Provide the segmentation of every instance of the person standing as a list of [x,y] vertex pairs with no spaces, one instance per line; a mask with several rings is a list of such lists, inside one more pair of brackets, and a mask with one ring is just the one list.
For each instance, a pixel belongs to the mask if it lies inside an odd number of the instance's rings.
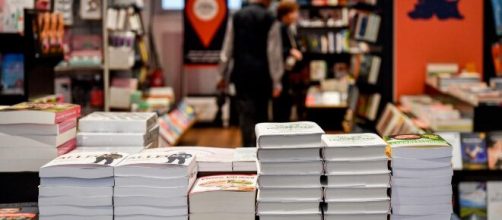
[[222,78],[218,84],[218,89],[222,90],[227,88],[230,81],[235,85],[237,108],[239,116],[239,123],[244,147],[251,147],[256,145],[256,141],[254,128],[257,123],[268,121],[268,104],[272,97],[276,97],[280,95],[282,88],[281,81],[284,67],[282,55],[282,46],[280,30],[280,25],[268,8],[273,0],[251,0],[249,5],[236,12],[228,25],[220,60],[220,73]]
[[302,66],[301,62],[304,57],[299,49],[296,33],[293,29],[294,25],[297,23],[299,16],[299,6],[295,1],[287,0],[282,0],[277,7],[277,17],[281,24],[281,28],[282,48],[285,67],[285,72],[282,77],[282,90],[280,95],[273,100],[273,120],[277,122],[285,122],[290,121],[293,104],[296,102],[295,97],[299,95],[298,92],[299,88],[298,83],[301,77],[300,73]]

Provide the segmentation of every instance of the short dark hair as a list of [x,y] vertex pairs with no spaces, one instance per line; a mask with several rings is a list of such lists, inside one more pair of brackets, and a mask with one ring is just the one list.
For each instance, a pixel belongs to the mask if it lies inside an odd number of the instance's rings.
[[299,10],[299,6],[295,1],[291,1],[283,0],[278,4],[277,9],[277,18],[280,19],[289,14],[295,12]]

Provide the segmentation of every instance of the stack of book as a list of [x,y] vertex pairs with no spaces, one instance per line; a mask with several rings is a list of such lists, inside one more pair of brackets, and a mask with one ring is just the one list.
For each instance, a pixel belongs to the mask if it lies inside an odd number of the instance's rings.
[[134,219],[151,220],[161,219],[180,220],[184,220],[188,219],[188,202],[187,195],[197,176],[197,170],[195,158],[192,154],[182,153],[175,154],[154,149],[148,149],[139,153],[130,155],[115,167],[115,181],[114,196],[115,220],[130,220]]
[[391,147],[391,154],[392,158],[391,197],[392,214],[391,219],[396,220],[419,219],[438,220],[449,219],[453,212],[452,205],[452,187],[451,183],[453,174],[453,170],[451,165],[452,155],[452,147],[440,136],[433,134],[413,135],[398,135],[384,138]]
[[60,156],[42,167],[40,169],[39,175],[41,179],[41,183],[39,189],[39,204],[40,220],[82,220],[86,219],[101,220],[113,220],[113,205],[114,167],[123,160],[126,156],[125,154],[109,152],[74,152]]
[[323,201],[323,189],[321,183],[321,177],[324,173],[324,168],[323,161],[320,155],[322,147],[321,136],[325,133],[318,125],[312,122],[292,122],[290,123],[262,123],[256,125],[256,131],[258,150],[258,184],[259,188],[257,201],[257,215],[259,215],[261,220],[277,220],[288,219],[317,220],[322,219],[320,205]]
[[385,151],[387,144],[376,134],[367,133],[365,134],[356,134],[324,135],[322,139],[325,146],[324,152],[325,166],[327,178],[327,182],[325,188],[325,199],[326,203],[324,214],[326,220],[335,219],[357,219],[386,220],[390,207],[390,199],[387,193],[390,183],[390,172],[388,168],[388,160]]
[[193,220],[254,220],[255,216],[256,181],[257,180],[256,175],[216,175],[214,176],[207,176],[198,179],[195,184],[189,195],[190,213],[190,219]]
[[119,151],[132,153],[136,153],[146,148],[156,148],[158,144],[159,128],[157,124],[157,117],[156,113],[133,113],[101,112],[95,112],[79,120],[79,131],[77,135],[77,140],[78,148],[92,148],[89,150],[106,150]]
[[80,106],[69,104],[24,103],[16,105],[0,109],[0,172],[18,172],[27,171],[36,172],[43,165],[60,155],[67,153],[74,149],[76,145],[76,121],[80,114]]

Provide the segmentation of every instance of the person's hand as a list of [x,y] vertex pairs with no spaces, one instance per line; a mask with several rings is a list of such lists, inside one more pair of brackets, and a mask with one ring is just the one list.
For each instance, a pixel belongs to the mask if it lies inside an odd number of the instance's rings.
[[294,48],[290,50],[290,52],[291,56],[292,56],[298,61],[302,60],[303,59],[303,55],[302,55],[301,51],[300,51],[297,49]]
[[275,86],[273,90],[272,96],[274,97],[272,98],[276,98],[280,96],[282,91],[282,87],[278,86]]
[[224,91],[226,90],[228,86],[228,82],[224,79],[222,79],[217,83],[217,87],[218,91]]

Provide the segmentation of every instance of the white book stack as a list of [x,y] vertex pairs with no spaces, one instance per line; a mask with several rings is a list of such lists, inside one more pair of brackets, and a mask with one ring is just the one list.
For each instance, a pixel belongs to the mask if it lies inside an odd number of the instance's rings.
[[77,143],[79,151],[94,151],[98,150],[103,151],[116,149],[117,151],[133,153],[137,153],[145,149],[158,147],[159,128],[157,124],[157,113],[118,112],[94,112],[84,117],[79,120],[79,131],[77,134]]
[[40,168],[39,174],[41,182],[39,189],[39,200],[38,202],[40,215],[39,220],[83,220],[87,219],[100,220],[113,220],[113,207],[114,167],[126,157],[124,153],[104,152],[74,152],[58,157]]
[[324,173],[324,167],[321,155],[322,144],[321,137],[325,132],[315,123],[311,122],[293,122],[289,123],[265,123],[257,124],[255,129],[256,131],[258,150],[257,154],[258,164],[258,182],[257,213],[261,220],[299,219],[306,220],[320,220],[322,217],[320,206],[323,201],[323,189],[321,183],[321,177]]
[[255,220],[256,179],[257,179],[256,175],[216,175],[198,178],[189,195],[190,213],[190,220]]
[[385,153],[385,149],[387,145],[377,134],[366,133],[364,134],[354,134],[324,135],[322,139],[325,146],[323,155],[325,162],[325,169],[327,180],[325,187],[325,196],[324,219],[329,220],[334,219],[382,220],[386,220],[390,209],[390,199],[387,192],[390,185],[390,172],[388,168],[388,158]]
[[392,174],[391,181],[391,192],[392,220],[412,220],[419,219],[438,220],[449,219],[453,212],[452,207],[452,186],[451,184],[453,173],[451,162],[452,156],[452,147],[440,135],[430,134],[416,135],[398,135],[384,138],[392,148],[391,159]]
[[185,153],[171,153],[154,149],[147,149],[139,153],[130,155],[115,167],[114,209],[114,220],[188,220],[188,194],[197,176],[197,169],[195,156]]
[[76,129],[77,119],[80,115],[80,106],[71,104],[22,103],[13,106],[0,109],[0,172],[37,172],[41,166],[52,160],[58,156],[72,151],[76,146]]

